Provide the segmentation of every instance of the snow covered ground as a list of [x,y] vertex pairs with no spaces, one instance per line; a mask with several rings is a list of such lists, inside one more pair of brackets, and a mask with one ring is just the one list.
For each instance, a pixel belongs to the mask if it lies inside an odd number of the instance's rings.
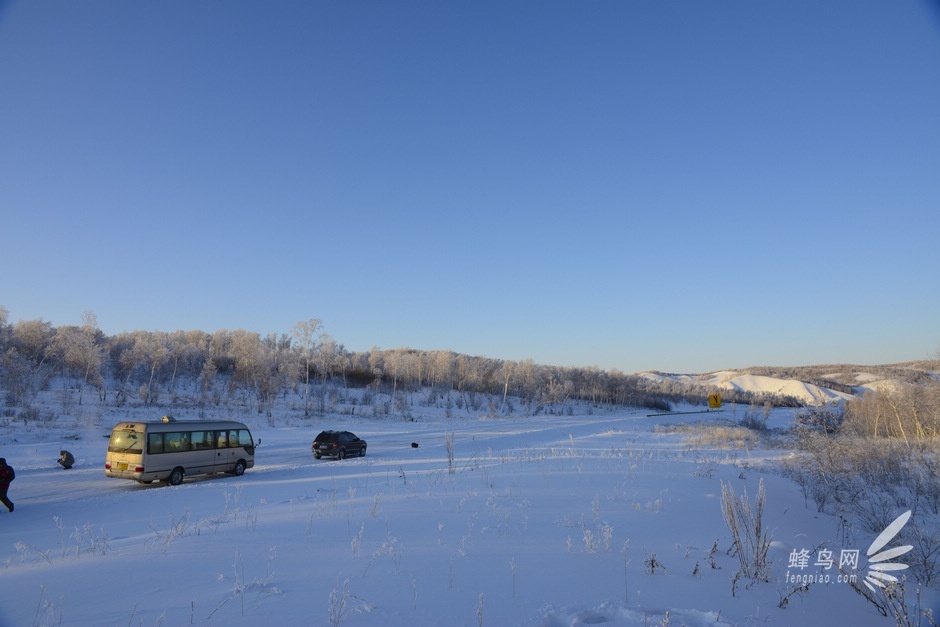
[[[728,428],[747,408],[664,416],[625,410],[612,413],[580,407],[573,414],[491,419],[462,410],[449,419],[433,408],[413,407],[414,422],[387,417],[303,419],[222,413],[205,417],[242,420],[260,440],[255,467],[239,477],[192,478],[176,488],[105,478],[103,467],[109,428],[123,418],[157,419],[168,410],[85,408],[50,425],[6,423],[0,428],[1,454],[17,469],[10,493],[16,512],[0,512],[0,625],[126,626],[131,625],[546,625],[892,625],[824,566],[792,567],[793,551],[854,548],[861,550],[860,577],[871,537],[846,532],[839,520],[807,506],[798,486],[771,471],[771,462],[788,451],[761,446],[751,432]],[[768,496],[765,520],[774,538],[771,582],[733,581],[738,567],[720,505],[723,482],[752,500],[762,479]],[[337,461],[313,459],[309,442],[323,428],[346,428],[369,441],[367,457]],[[784,609],[780,601],[798,587],[789,576],[831,574],[831,580],[792,594]],[[77,466],[65,472],[54,463],[62,447],[74,452]],[[793,410],[773,410],[769,426],[784,427],[793,421]],[[178,411],[178,419],[194,418],[196,410]],[[453,461],[448,460],[447,438],[453,441]],[[940,600],[924,598],[939,614]]]

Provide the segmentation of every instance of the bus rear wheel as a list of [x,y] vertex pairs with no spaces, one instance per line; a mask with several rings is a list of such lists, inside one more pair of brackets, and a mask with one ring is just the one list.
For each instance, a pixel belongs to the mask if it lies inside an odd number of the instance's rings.
[[184,475],[184,470],[179,467],[173,469],[169,476],[167,480],[168,485],[176,486],[182,483]]

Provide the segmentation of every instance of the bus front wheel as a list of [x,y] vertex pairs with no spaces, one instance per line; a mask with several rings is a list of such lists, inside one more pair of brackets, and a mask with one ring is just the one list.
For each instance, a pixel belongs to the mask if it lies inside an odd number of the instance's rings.
[[246,464],[243,460],[239,460],[235,465],[232,473],[236,476],[242,476],[244,473],[246,468]]

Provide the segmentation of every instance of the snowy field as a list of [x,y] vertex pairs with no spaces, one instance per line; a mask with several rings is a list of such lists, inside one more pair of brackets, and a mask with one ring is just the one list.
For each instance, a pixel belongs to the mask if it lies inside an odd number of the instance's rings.
[[[175,487],[105,478],[103,468],[109,427],[123,418],[158,419],[165,410],[99,410],[95,418],[61,419],[52,426],[3,424],[1,453],[17,470],[10,492],[16,512],[0,509],[0,625],[126,626],[143,625],[545,625],[892,625],[845,583],[814,583],[803,593],[787,577],[794,574],[823,573],[822,567],[791,568],[791,555],[798,550],[858,548],[863,556],[873,538],[842,529],[839,520],[808,507],[798,486],[772,471],[772,461],[789,452],[760,444],[750,431],[715,428],[730,424],[745,411],[727,408],[707,413],[648,417],[648,411],[592,412],[580,407],[574,415],[501,418],[426,416],[407,422],[387,417],[316,419],[218,415],[248,423],[257,442],[256,466],[241,477],[192,478]],[[768,496],[765,522],[774,537],[772,579],[768,584],[733,579],[739,562],[727,553],[733,543],[721,511],[722,482],[752,499],[762,479]],[[323,428],[347,428],[368,441],[367,457],[337,461],[313,459],[310,441]],[[54,463],[62,447],[74,452],[77,466],[66,472]],[[793,419],[793,409],[772,412],[770,427],[786,427]]]

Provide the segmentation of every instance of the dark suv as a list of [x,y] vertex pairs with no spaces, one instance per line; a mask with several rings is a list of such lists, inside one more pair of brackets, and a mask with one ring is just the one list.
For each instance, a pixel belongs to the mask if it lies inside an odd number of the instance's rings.
[[359,438],[351,432],[327,430],[320,433],[312,443],[312,451],[317,460],[324,456],[333,457],[340,459],[350,456],[365,456],[367,445],[366,441]]

